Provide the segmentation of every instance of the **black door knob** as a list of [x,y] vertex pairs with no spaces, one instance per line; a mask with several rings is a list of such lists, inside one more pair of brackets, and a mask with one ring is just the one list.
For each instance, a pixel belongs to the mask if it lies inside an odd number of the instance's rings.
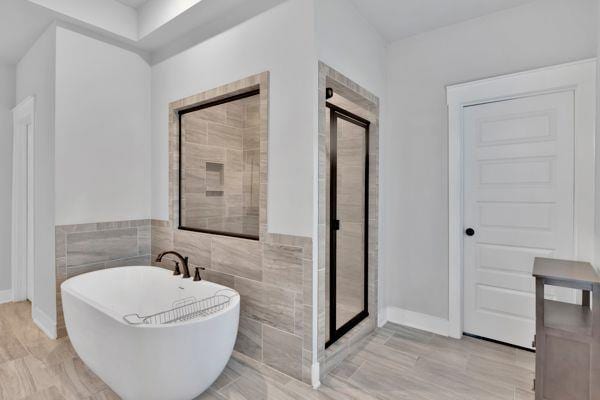
[[474,229],[470,228],[467,228],[465,232],[467,236],[473,236],[475,233]]

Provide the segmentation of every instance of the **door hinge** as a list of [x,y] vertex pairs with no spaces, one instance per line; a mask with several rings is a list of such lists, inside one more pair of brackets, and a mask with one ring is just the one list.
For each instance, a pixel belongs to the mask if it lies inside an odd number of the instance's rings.
[[532,348],[536,348],[536,335],[534,335],[534,338],[532,342]]
[[332,229],[336,231],[340,230],[340,220],[335,219],[337,220],[332,220]]

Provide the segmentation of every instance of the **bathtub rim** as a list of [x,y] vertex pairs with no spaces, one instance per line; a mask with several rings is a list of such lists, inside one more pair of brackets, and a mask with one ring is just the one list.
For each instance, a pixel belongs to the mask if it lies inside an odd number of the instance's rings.
[[230,305],[225,309],[205,317],[194,318],[188,321],[163,324],[143,324],[137,325],[128,323],[123,320],[123,316],[118,316],[115,312],[86,296],[72,287],[74,282],[86,276],[105,273],[110,271],[130,269],[148,270],[165,272],[166,276],[173,276],[169,271],[159,267],[149,266],[124,266],[107,269],[103,269],[86,273],[72,277],[66,280],[60,285],[61,293],[66,293],[87,304],[125,326],[138,329],[157,329],[192,325],[202,323],[218,317],[231,311],[240,305],[240,294],[235,290],[226,286],[210,281],[203,281],[219,287],[231,291],[236,294],[232,297]]

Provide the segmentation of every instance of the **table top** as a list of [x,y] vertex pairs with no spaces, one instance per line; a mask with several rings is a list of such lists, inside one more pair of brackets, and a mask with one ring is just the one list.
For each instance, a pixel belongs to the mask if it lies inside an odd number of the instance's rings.
[[535,277],[546,278],[571,282],[588,283],[600,283],[600,276],[589,262],[584,262],[564,260],[544,258],[536,257],[534,261],[533,276]]

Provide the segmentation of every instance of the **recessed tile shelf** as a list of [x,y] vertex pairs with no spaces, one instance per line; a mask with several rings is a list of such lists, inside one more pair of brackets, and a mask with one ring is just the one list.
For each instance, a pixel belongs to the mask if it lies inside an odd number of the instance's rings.
[[224,164],[211,162],[206,162],[206,196],[223,196],[224,192]]

